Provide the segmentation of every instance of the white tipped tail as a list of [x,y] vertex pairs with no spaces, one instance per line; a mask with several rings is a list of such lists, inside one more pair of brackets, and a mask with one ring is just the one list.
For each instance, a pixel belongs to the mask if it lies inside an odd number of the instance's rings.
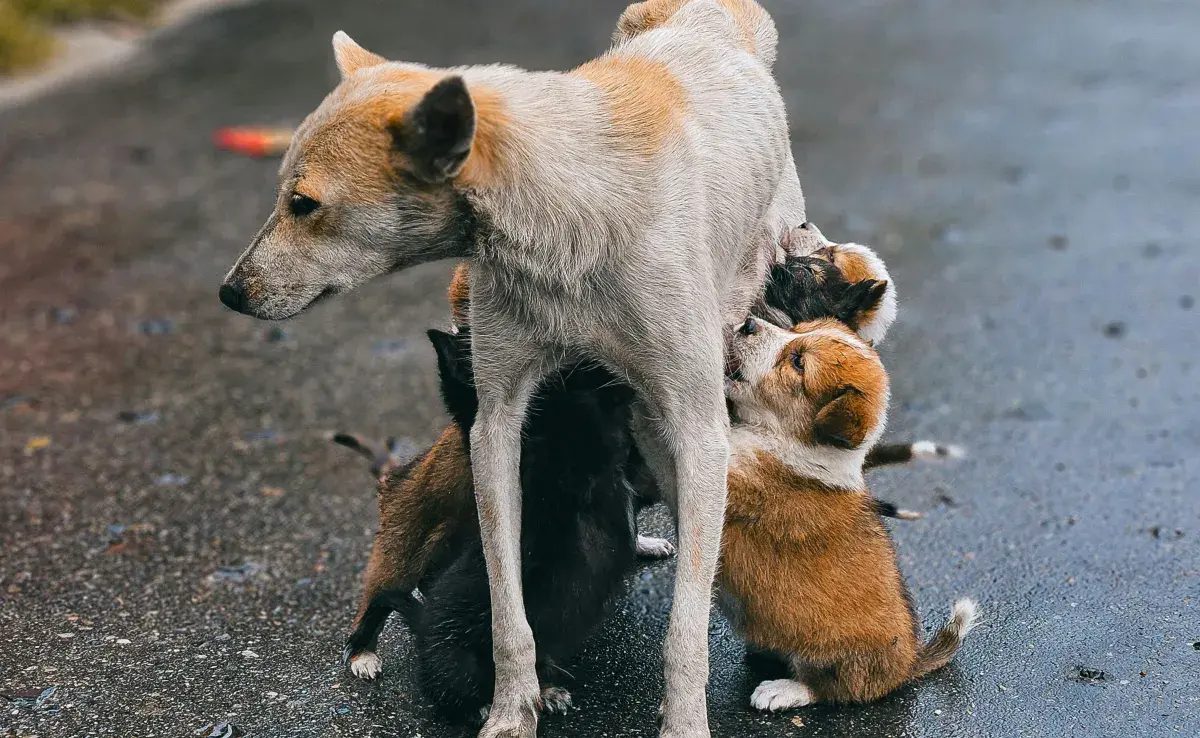
[[922,676],[945,666],[954,656],[968,633],[973,629],[979,618],[979,608],[976,602],[969,598],[962,598],[954,602],[949,620],[936,632],[931,640],[921,648],[912,669],[913,678]]
[[934,441],[922,440],[912,444],[912,458],[927,461],[938,461],[950,459],[960,459],[966,456],[966,450],[961,446],[950,444],[940,444]]

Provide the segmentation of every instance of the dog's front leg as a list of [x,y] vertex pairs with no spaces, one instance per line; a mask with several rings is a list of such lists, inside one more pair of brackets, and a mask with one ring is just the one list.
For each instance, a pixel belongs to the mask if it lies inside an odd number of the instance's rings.
[[[706,691],[708,676],[708,629],[712,585],[718,560],[725,505],[728,458],[728,419],[724,401],[721,369],[723,361],[719,331],[707,342],[701,338],[675,355],[687,358],[687,364],[669,367],[665,381],[655,382],[648,395],[652,420],[640,420],[635,426],[638,442],[668,501],[675,509],[677,518],[678,564],[669,626],[664,651],[665,689],[662,706],[661,738],[704,738],[708,737]],[[711,355],[697,356],[697,346],[711,345]]]
[[478,416],[471,432],[471,455],[482,541],[487,565],[491,601],[495,687],[493,704],[479,738],[533,738],[536,732],[540,689],[535,667],[536,648],[523,603],[520,548],[522,496],[520,480],[521,431],[529,400],[545,369],[536,346],[514,341],[494,341],[477,332],[473,338],[475,377],[479,400]]

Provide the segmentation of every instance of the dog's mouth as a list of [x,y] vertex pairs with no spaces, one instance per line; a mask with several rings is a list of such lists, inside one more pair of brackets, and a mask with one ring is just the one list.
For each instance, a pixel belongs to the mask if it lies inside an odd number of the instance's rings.
[[743,365],[740,357],[731,351],[727,351],[725,363],[725,375],[726,379],[736,382],[745,380],[742,374]]
[[298,311],[295,315],[301,314],[309,310],[318,304],[337,294],[338,290],[334,286],[329,286],[325,288],[307,304]]

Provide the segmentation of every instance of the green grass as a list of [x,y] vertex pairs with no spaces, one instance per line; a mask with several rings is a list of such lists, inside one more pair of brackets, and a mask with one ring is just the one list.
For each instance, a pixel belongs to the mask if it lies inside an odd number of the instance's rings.
[[50,58],[55,50],[55,44],[49,30],[51,24],[92,19],[114,19],[137,20],[146,19],[164,0],[0,0],[0,74],[35,66]]

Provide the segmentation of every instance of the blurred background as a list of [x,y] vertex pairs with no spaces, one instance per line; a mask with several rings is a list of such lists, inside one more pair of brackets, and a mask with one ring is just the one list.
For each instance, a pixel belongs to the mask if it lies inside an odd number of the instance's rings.
[[[407,634],[394,623],[383,636],[384,675],[371,685],[352,680],[339,665],[377,515],[372,481],[361,460],[325,440],[330,429],[399,436],[414,453],[445,427],[424,329],[448,323],[444,294],[451,264],[433,264],[387,278],[284,324],[260,323],[222,308],[216,286],[271,209],[277,161],[218,149],[212,135],[225,125],[295,126],[336,83],[329,38],[339,28],[386,57],[442,65],[502,61],[537,69],[567,69],[603,51],[623,2],[531,0],[172,2],[145,0],[0,0],[0,417],[0,735],[468,736],[434,718],[415,690]],[[933,438],[966,446],[965,461],[873,474],[874,492],[928,517],[892,525],[905,572],[927,627],[941,622],[954,596],[975,595],[986,618],[951,667],[874,705],[761,716],[747,706],[755,677],[723,619],[714,614],[710,709],[715,736],[1156,736],[1200,734],[1199,310],[1200,4],[1159,0],[767,0],[781,36],[776,73],[789,104],[793,142],[811,217],[832,239],[865,241],[883,253],[901,294],[901,316],[883,351],[894,382],[889,439]],[[652,736],[661,684],[661,657],[673,563],[639,568],[610,621],[574,665],[577,712],[542,725],[544,736]],[[645,524],[664,532],[668,521],[660,509]]]

